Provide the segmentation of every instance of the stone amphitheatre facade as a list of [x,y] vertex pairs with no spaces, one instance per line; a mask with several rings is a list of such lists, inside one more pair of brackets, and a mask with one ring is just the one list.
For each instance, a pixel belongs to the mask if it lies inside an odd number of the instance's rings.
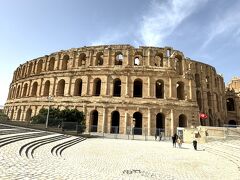
[[[8,99],[3,110],[12,120],[29,121],[31,117],[37,114],[41,108],[48,108],[49,106],[62,109],[67,108],[76,108],[85,114],[87,127],[86,131],[110,132],[112,126],[118,127],[118,133],[126,134],[128,127],[135,127],[140,129],[149,135],[153,135],[156,128],[164,128],[167,135],[173,134],[177,127],[188,127],[200,125],[220,126],[223,125],[227,115],[225,95],[225,86],[222,76],[218,75],[214,67],[185,57],[183,53],[170,47],[158,48],[160,47],[147,47],[141,46],[138,48],[128,45],[105,45],[101,46],[96,46],[77,48],[57,52],[25,62],[16,69],[13,76],[13,80],[10,86]],[[209,114],[209,119],[202,121],[199,118],[199,112],[203,112]],[[47,98],[50,94],[53,98],[50,102]]]

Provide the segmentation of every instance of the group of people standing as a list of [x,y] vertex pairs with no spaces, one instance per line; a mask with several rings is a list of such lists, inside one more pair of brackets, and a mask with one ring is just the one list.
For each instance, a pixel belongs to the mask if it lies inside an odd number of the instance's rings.
[[[177,143],[178,145],[178,147],[181,148],[182,146],[183,140],[181,136],[179,136],[175,133],[172,137],[173,148],[174,146],[175,148]],[[193,141],[193,146],[196,151],[197,149],[197,141],[195,138]]]
[[182,146],[183,140],[181,136],[179,136],[175,133],[172,137],[173,147],[176,147],[176,144],[178,144],[178,147],[181,148]]

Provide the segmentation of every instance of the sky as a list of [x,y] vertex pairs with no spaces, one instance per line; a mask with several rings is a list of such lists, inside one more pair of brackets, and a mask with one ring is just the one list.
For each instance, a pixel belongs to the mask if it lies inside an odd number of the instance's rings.
[[223,75],[226,84],[235,76],[240,77],[240,71],[239,55],[240,47],[240,1],[236,0],[120,0],[39,0],[0,0],[0,106],[5,104],[7,97],[14,70],[20,65],[29,60],[63,50],[85,46],[109,44],[129,44],[135,47],[144,46],[152,46],[161,47],[170,46],[184,53],[185,57],[205,63],[209,64],[215,67],[218,73]]

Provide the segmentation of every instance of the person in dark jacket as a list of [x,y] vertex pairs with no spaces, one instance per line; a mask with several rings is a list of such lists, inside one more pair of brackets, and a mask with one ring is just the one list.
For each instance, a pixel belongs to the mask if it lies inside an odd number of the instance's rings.
[[172,139],[173,147],[176,147],[176,142],[178,137],[176,133],[172,136]]
[[197,140],[195,138],[193,141],[193,146],[196,151],[197,149]]

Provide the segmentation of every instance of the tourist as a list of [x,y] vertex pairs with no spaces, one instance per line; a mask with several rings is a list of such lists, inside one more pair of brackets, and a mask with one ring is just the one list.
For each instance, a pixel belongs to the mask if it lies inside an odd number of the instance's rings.
[[176,133],[172,136],[172,139],[173,147],[176,147],[176,141],[178,137]]
[[196,151],[197,149],[197,140],[194,138],[193,142],[193,146]]
[[179,148],[181,148],[182,144],[182,140],[180,136],[177,138],[177,143]]
[[159,141],[161,141],[162,137],[162,132],[160,132],[159,135]]

